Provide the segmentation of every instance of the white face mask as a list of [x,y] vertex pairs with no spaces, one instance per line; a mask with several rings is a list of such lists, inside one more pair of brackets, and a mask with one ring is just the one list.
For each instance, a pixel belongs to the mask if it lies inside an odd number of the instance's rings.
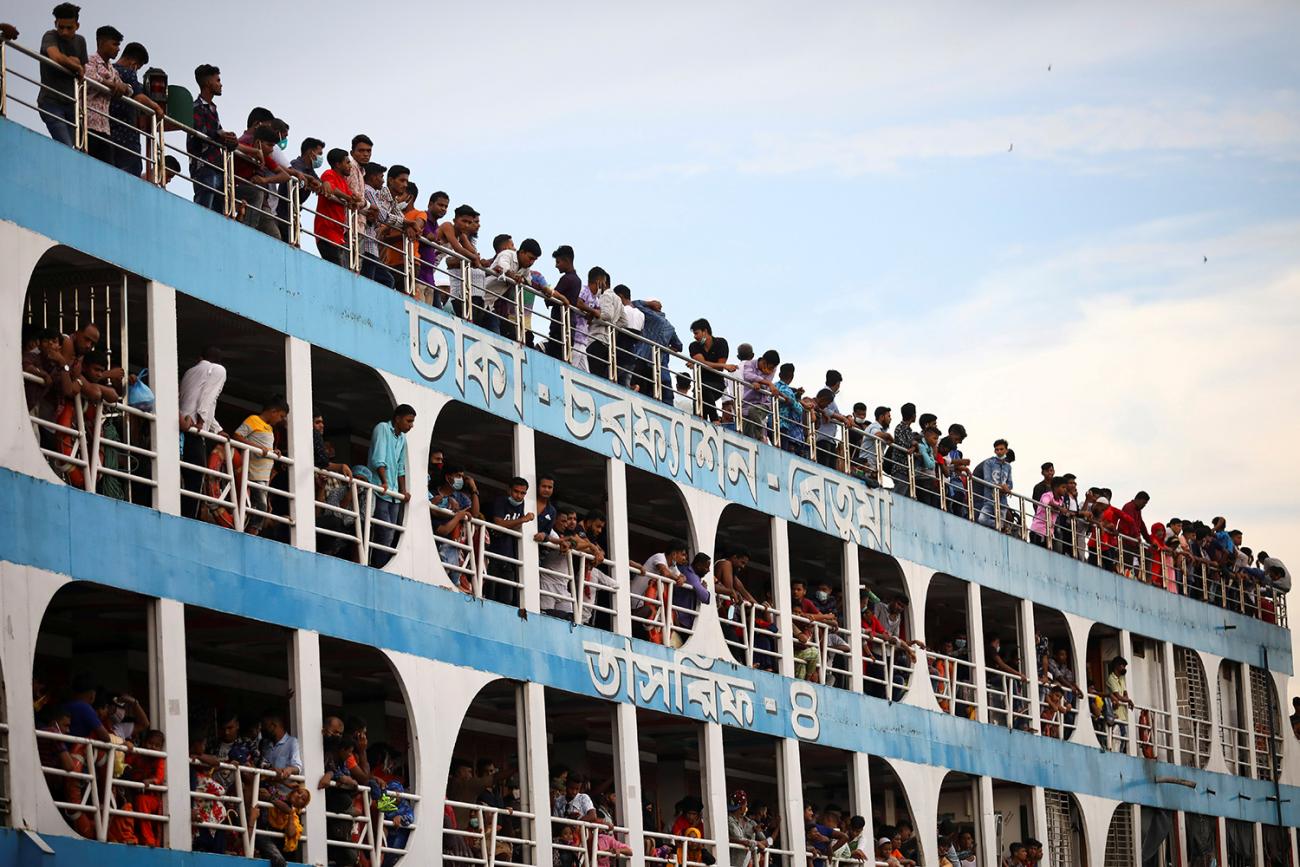
[[121,707],[115,707],[111,715],[114,723],[121,723],[125,718],[125,709]]

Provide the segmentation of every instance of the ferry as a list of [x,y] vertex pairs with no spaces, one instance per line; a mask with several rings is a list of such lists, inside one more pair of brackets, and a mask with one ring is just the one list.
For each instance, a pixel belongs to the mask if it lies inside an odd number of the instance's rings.
[[[94,82],[75,78],[61,92],[41,70],[52,63],[28,39],[0,42],[0,329],[10,364],[0,402],[0,863],[25,867],[267,864],[846,867],[861,865],[1116,867],[1296,865],[1300,751],[1283,711],[1293,664],[1280,567],[1233,569],[996,486],[954,464],[937,471],[912,452],[828,419],[811,394],[790,404],[696,358],[562,303],[530,305],[555,287],[472,261],[402,215],[367,248],[365,210],[342,200],[337,220],[300,175],[249,194],[238,148],[199,132],[173,82],[143,76],[166,118],[135,97],[138,170],[122,170]],[[341,250],[332,260],[315,254],[332,236]],[[65,123],[68,144],[47,135],[48,124]],[[718,416],[724,397],[746,413]]]

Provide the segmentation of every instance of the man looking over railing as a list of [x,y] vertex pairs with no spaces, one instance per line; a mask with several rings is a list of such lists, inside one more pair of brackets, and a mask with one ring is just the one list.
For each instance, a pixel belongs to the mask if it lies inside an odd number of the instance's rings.
[[186,148],[190,156],[190,176],[193,182],[195,203],[221,213],[225,212],[224,149],[235,149],[238,140],[234,133],[222,130],[214,98],[223,94],[219,67],[208,64],[199,64],[194,73],[199,90],[193,105],[193,128],[199,135],[188,134]]
[[[273,457],[278,458],[282,455],[275,445],[274,428],[285,421],[289,412],[289,406],[284,397],[278,395],[267,401],[259,413],[250,415],[244,421],[231,435],[231,439],[249,445],[250,449],[247,458],[248,501],[251,509],[263,513],[269,512],[268,494],[265,488],[270,485],[275,467]],[[268,519],[262,514],[251,514],[246,518],[245,532],[258,536]]]
[[[654,362],[653,343],[678,353],[684,349],[674,327],[663,312],[663,305],[659,299],[652,298],[644,300],[634,300],[633,305],[644,314],[645,319],[642,331],[645,342],[639,342],[635,348],[643,363],[644,369],[649,370]],[[660,398],[663,402],[671,405],[674,401],[672,376],[669,370],[669,355],[661,351],[658,370],[654,371],[652,375],[657,376],[661,384]],[[648,383],[644,390],[653,395],[654,391],[653,383]]]
[[347,234],[349,230],[347,204],[360,204],[353,198],[347,179],[353,163],[345,150],[334,148],[329,151],[327,158],[330,168],[323,173],[321,190],[313,228],[319,254],[321,258],[341,267],[347,267]]
[[1010,493],[1013,485],[1011,465],[1007,458],[1009,451],[1008,442],[1004,439],[998,439],[993,443],[994,455],[977,464],[974,472],[975,502],[979,522],[986,526],[1000,526],[1001,518],[995,518],[995,509],[1002,513],[1005,496]]
[[600,273],[590,281],[588,289],[595,300],[589,326],[589,340],[586,353],[589,372],[603,379],[610,379],[610,364],[611,349],[615,346],[616,329],[626,328],[626,319],[623,302],[609,287],[609,276],[601,269],[594,269]]
[[700,365],[699,380],[702,392],[702,414],[705,419],[717,421],[718,417],[717,401],[724,394],[725,382],[721,372],[736,372],[737,365],[727,363],[729,348],[726,338],[714,337],[712,326],[707,319],[699,318],[690,325],[694,340],[688,348],[688,354]]
[[[139,122],[140,116],[138,109],[129,103],[122,95],[111,100],[109,111],[112,121],[110,127],[110,138],[115,146],[110,148],[112,152],[112,164],[139,179],[143,173]],[[159,119],[165,118],[165,109],[147,96],[137,74],[150,61],[147,49],[137,41],[126,45],[114,67],[121,81],[129,90],[123,95],[153,110]]]
[[259,123],[243,133],[238,139],[239,147],[234,163],[234,174],[237,179],[236,196],[244,208],[242,218],[243,223],[277,239],[281,239],[280,228],[274,217],[272,204],[269,199],[269,188],[271,184],[287,181],[290,175],[276,166],[271,155],[279,140],[273,128],[265,123]]
[[96,29],[96,51],[89,59],[85,67],[85,78],[103,86],[106,90],[96,87],[89,87],[86,91],[86,122],[90,133],[87,139],[87,147],[90,155],[109,164],[115,164],[115,148],[111,145],[109,108],[111,99],[131,94],[131,88],[120,77],[112,61],[118,56],[123,34],[113,26],[106,25]]
[[53,8],[54,27],[43,35],[39,52],[64,70],[42,63],[40,69],[41,88],[36,103],[52,139],[70,147],[74,145],[76,124],[74,94],[75,80],[84,76],[88,60],[86,39],[78,34],[80,7],[70,3],[61,3]]
[[772,412],[773,398],[779,398],[780,393],[772,382],[772,377],[780,363],[780,355],[776,350],[768,349],[761,357],[750,359],[743,364],[742,377],[747,386],[742,396],[742,415],[744,422],[744,434],[767,443]]
[[[372,538],[377,545],[392,548],[397,532],[391,525],[400,525],[402,506],[411,498],[407,486],[407,450],[406,435],[414,426],[416,415],[414,408],[407,404],[401,404],[396,407],[390,420],[377,423],[372,431],[371,444],[367,465],[377,478],[377,483],[383,490],[374,495],[373,517],[385,523],[377,524],[372,531]],[[378,549],[371,552],[370,564],[381,569],[393,556],[389,551]]]
[[489,550],[498,556],[488,559],[488,573],[500,580],[491,583],[484,591],[484,597],[510,605],[518,605],[518,566],[511,561],[518,560],[520,555],[518,534],[523,526],[534,520],[534,512],[524,510],[529,484],[523,477],[513,477],[505,494],[497,497],[487,511],[486,516],[494,525],[510,532],[492,532]]

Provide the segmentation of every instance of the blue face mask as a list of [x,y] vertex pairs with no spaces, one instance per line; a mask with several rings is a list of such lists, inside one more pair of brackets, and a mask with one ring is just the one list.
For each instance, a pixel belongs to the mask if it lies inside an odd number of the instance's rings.
[[454,491],[460,491],[463,487],[464,481],[463,477],[457,477],[453,479],[451,485]]
[[318,169],[323,165],[324,159],[320,154],[313,158],[312,167]]
[[287,138],[279,140],[278,145],[279,149],[284,150],[287,148],[288,143],[288,139]]
[[517,499],[513,497],[508,498],[510,504],[517,507],[522,505],[524,501],[521,499]]
[[818,590],[815,594],[817,601],[822,602],[826,602],[829,598],[830,594],[826,591],[822,591]]

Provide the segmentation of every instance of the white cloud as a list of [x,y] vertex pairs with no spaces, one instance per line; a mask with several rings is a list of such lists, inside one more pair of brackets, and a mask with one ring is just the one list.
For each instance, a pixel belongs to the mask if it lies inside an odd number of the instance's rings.
[[740,159],[739,170],[763,174],[829,170],[847,176],[894,171],[907,162],[937,159],[959,159],[1002,156],[1007,159],[1056,160],[1085,157],[1094,167],[1098,157],[1156,152],[1194,152],[1294,161],[1300,153],[1300,98],[1284,95],[1269,105],[1253,109],[1224,107],[1180,108],[1163,102],[1146,105],[1074,106],[1040,114],[1023,113],[937,121],[933,123],[871,127],[848,135],[825,132],[762,137],[756,142],[754,155]]

